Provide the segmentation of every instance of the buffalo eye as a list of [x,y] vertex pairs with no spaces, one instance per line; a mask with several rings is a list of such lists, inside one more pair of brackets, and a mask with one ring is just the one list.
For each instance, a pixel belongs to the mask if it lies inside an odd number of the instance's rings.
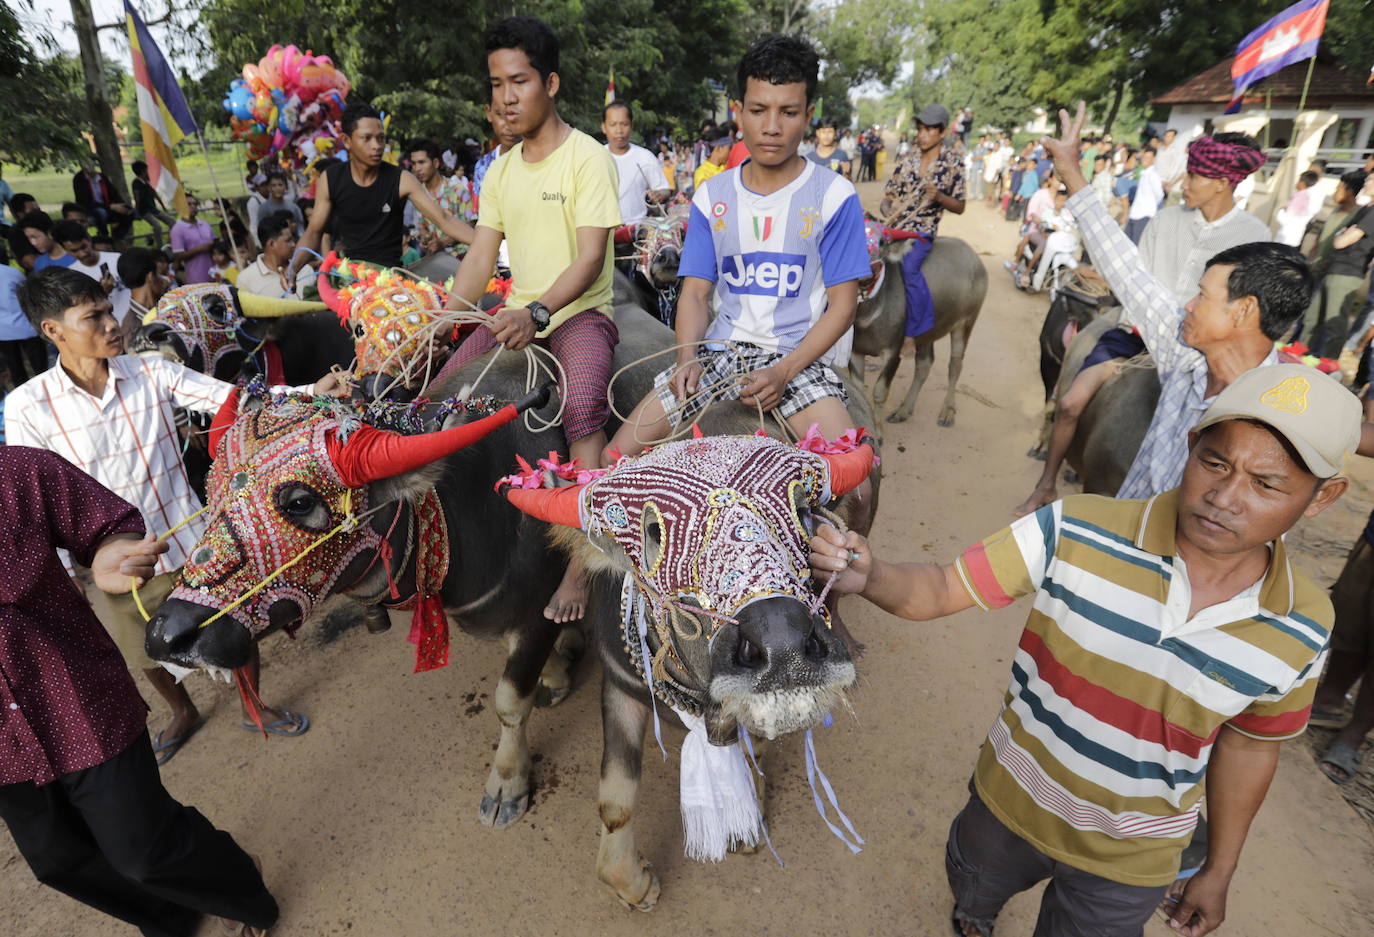
[[302,517],[309,514],[314,508],[316,503],[314,497],[304,494],[299,494],[291,497],[287,500],[283,506],[285,511],[293,516]]

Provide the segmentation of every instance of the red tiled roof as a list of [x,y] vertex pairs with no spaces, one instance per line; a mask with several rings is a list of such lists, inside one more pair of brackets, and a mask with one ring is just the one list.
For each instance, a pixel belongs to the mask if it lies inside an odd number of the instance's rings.
[[[1363,100],[1374,103],[1374,86],[1366,82],[1366,75],[1323,61],[1319,58],[1314,68],[1307,98],[1307,106],[1318,107],[1340,101]],[[1225,103],[1231,99],[1233,91],[1230,71],[1233,58],[1228,58],[1152,100],[1155,105]],[[1296,104],[1300,99],[1309,62],[1303,61],[1289,66],[1250,87],[1246,94],[1246,101],[1264,101],[1268,93],[1274,103]]]

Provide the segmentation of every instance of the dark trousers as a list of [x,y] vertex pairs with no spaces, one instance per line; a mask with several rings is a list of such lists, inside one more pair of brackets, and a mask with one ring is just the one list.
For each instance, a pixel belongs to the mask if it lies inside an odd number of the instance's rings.
[[932,295],[921,268],[933,246],[933,240],[922,237],[911,239],[909,249],[900,261],[906,298],[906,323],[904,333],[906,337],[918,337],[935,326],[935,312]]
[[11,386],[16,387],[46,370],[48,366],[46,345],[42,338],[35,337],[26,339],[0,341],[0,356],[8,373]]
[[946,856],[947,875],[956,903],[956,918],[974,923],[984,935],[990,933],[996,916],[1011,897],[1047,879],[1051,880],[1043,896],[1033,937],[1141,937],[1146,922],[1163,897],[1168,886],[1144,887],[1118,883],[1067,865],[1043,853],[1002,824],[973,791],[969,801],[951,825]]
[[140,929],[144,937],[190,937],[204,913],[267,928],[276,922],[279,910],[250,857],[224,832],[215,829],[201,813],[174,800],[162,785],[146,731],[122,753],[94,767],[65,775],[42,787],[29,782],[0,786],[0,813],[38,881]]
[[1125,226],[1125,233],[1132,242],[1138,245],[1145,229],[1151,219],[1150,217],[1135,219],[1128,219]]

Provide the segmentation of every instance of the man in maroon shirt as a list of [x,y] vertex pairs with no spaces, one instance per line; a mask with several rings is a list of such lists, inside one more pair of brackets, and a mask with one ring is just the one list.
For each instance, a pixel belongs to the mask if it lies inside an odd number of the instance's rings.
[[146,728],[146,708],[117,648],[67,574],[55,550],[60,547],[91,569],[96,586],[110,593],[128,592],[132,576],[143,582],[152,577],[157,556],[168,548],[163,542],[145,538],[140,512],[54,453],[20,446],[0,446],[0,516],[7,518],[0,542],[0,814],[39,881],[110,915],[137,926],[145,937],[190,937],[205,913],[229,920],[239,935],[260,935],[277,920],[278,910],[251,858],[226,833],[215,829],[199,811],[176,802],[162,785]]

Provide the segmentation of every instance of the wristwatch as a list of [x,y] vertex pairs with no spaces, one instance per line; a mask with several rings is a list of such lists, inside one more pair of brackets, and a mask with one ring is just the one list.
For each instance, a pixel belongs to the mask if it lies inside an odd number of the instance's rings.
[[552,314],[546,306],[536,300],[526,304],[536,328],[540,331],[546,329],[550,323]]

